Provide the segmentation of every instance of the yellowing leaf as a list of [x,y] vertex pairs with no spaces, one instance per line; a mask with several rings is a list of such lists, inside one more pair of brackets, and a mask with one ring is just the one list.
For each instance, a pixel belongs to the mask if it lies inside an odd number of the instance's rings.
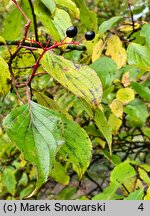
[[114,99],[110,105],[110,108],[112,112],[113,113],[117,116],[115,117],[122,117],[123,111],[123,105],[121,101],[116,99],[115,100]]
[[139,44],[135,43],[130,43],[127,50],[128,59],[128,63],[132,65],[138,66],[140,68],[144,70],[148,70],[149,72],[150,68],[150,48],[147,46],[143,46]]
[[1,57],[0,58],[0,95],[4,95],[4,96],[8,93],[10,88],[10,84],[9,83],[11,78],[10,75],[8,65],[5,60]]
[[65,38],[66,34],[66,30],[69,26],[73,26],[72,25],[71,19],[68,13],[64,10],[56,8],[54,17],[52,21],[56,28],[60,36],[60,39],[64,40],[63,39]]
[[72,0],[55,0],[56,4],[64,8],[67,8],[68,10],[75,18],[79,19],[80,15],[80,11],[79,10],[75,4]]
[[122,124],[122,120],[118,119],[114,114],[111,114],[108,120],[108,122],[112,130],[112,134],[115,135],[117,135],[118,131],[120,128]]
[[130,75],[128,70],[127,72],[123,74],[121,81],[121,83],[122,83],[124,87],[126,87],[130,85]]
[[[133,27],[131,22],[123,22],[125,23],[118,28],[119,31],[127,33],[128,32],[132,32],[133,31]],[[138,23],[134,23],[134,29],[138,29],[140,26],[140,24]]]
[[122,47],[122,43],[118,36],[116,35],[114,35],[110,37],[107,41],[107,47],[106,54],[107,56],[111,56],[111,58],[115,61],[118,66],[118,68],[120,68],[124,65],[126,64],[127,55],[126,54],[126,50]]
[[150,187],[149,187],[146,194],[144,198],[144,200],[150,200]]
[[127,104],[133,100],[134,100],[135,96],[135,95],[134,91],[130,88],[121,88],[123,89],[119,89],[117,92],[116,96],[117,100],[121,101],[123,104]]
[[5,39],[1,36],[0,37],[0,43],[6,44],[6,43]]
[[99,42],[100,38],[99,34],[96,34],[94,39],[90,41],[85,40],[83,44],[85,47],[86,45],[86,53],[89,55],[87,56],[91,56],[93,52],[93,50],[97,43]]
[[49,74],[66,88],[77,96],[82,98],[85,100],[94,107],[98,107],[101,101],[102,93],[102,85],[100,80],[95,71],[90,68],[89,66],[85,65],[79,65],[72,62],[68,60],[61,56],[58,56],[50,51],[46,52],[41,61],[41,63],[43,67]]
[[92,62],[96,61],[101,55],[103,48],[103,42],[101,38],[96,44],[94,47],[92,55]]

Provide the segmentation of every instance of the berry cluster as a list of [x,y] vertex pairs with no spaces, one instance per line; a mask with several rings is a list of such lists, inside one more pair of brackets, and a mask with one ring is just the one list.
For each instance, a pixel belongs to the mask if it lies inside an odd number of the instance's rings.
[[[67,28],[66,33],[67,37],[72,38],[76,36],[78,32],[78,31],[77,27],[73,26],[71,26]],[[93,31],[89,31],[85,33],[85,39],[89,41],[89,40],[93,40],[95,36],[95,32]]]

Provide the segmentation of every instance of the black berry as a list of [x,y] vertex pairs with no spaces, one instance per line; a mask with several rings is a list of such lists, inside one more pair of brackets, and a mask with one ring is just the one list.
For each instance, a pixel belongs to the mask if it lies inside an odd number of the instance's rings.
[[67,28],[66,33],[67,37],[72,38],[76,36],[78,31],[77,27],[73,26],[71,26]]
[[95,32],[93,31],[89,31],[85,33],[85,36],[86,40],[93,40],[95,36]]

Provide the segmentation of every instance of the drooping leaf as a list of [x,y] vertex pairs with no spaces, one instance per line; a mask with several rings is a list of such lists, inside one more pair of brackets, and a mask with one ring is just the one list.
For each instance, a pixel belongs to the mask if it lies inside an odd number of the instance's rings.
[[65,143],[61,148],[59,151],[59,153],[62,157],[65,160],[70,162],[73,166],[73,168],[77,173],[79,177],[80,178],[81,178],[87,169],[90,163],[91,158],[92,154],[92,145],[90,140],[85,130],[78,125],[77,123],[72,120],[66,119],[66,118],[63,114],[60,115],[64,124],[64,133]]
[[4,170],[3,174],[2,172],[2,180],[3,184],[6,188],[7,190],[11,195],[15,195],[16,189],[17,181],[15,176],[16,170],[10,167],[6,167]]
[[116,96],[117,100],[122,102],[123,104],[127,104],[133,100],[134,100],[135,96],[135,94],[133,90],[131,88],[127,87],[128,88],[122,88],[117,91]]
[[146,40],[146,42],[149,46],[150,42],[150,24],[144,24],[142,27],[141,31],[140,32],[140,36],[144,37]]
[[74,0],[74,1],[79,9],[80,11],[80,17],[82,25],[88,30],[91,29],[89,30],[93,30],[97,31],[97,19],[96,14],[89,10],[87,6],[86,5],[85,0]]
[[32,164],[36,165],[38,169],[38,177],[37,188],[39,188],[46,180],[51,171],[54,161],[56,153],[64,142],[63,133],[63,127],[61,119],[55,115],[55,113],[48,109],[31,101],[31,105],[25,104],[11,112],[4,120],[3,124],[10,138],[17,146],[23,153],[25,157],[25,159],[29,160]]
[[115,35],[111,36],[110,38],[108,38],[107,42],[107,46],[106,55],[111,57],[116,63],[118,67],[119,68],[120,68],[126,64],[127,57],[126,52],[127,51],[123,48],[122,43],[120,39],[117,35]]
[[99,27],[99,30],[100,34],[104,34],[107,30],[109,30],[117,24],[119,20],[120,21],[122,18],[122,16],[115,16],[117,17],[113,17],[108,20],[103,22]]
[[8,93],[10,88],[10,84],[9,83],[11,79],[8,65],[4,59],[0,56],[0,95],[4,95],[4,96]]
[[53,14],[56,8],[56,5],[55,0],[48,0],[50,1],[45,0],[41,0],[44,5],[48,8],[51,13],[52,14]]
[[60,39],[59,33],[58,33],[56,28],[51,18],[51,14],[47,7],[40,1],[38,0],[36,0],[36,4],[34,6],[34,10],[37,17],[42,23],[46,30],[46,31],[54,40],[59,41]]
[[117,70],[117,66],[115,62],[110,58],[106,57],[102,57],[98,59],[95,62],[90,65],[91,68],[95,70],[101,81],[104,89],[110,86],[114,78],[114,76]]
[[[54,112],[62,119],[64,126],[64,136],[65,142],[63,146],[61,148],[58,153],[64,160],[69,162],[72,164],[73,168],[77,173],[79,177],[80,178],[81,178],[87,169],[90,163],[92,152],[92,145],[90,140],[85,130],[82,128],[74,121],[70,118],[69,113],[68,115],[60,110],[61,111],[61,113],[59,112]],[[43,101],[39,100],[37,101],[40,103],[49,108],[52,108],[47,98],[45,96],[46,102],[47,103],[43,103]],[[59,110],[59,109],[54,108],[54,110]]]
[[144,188],[141,188],[137,190],[129,194],[130,195],[126,198],[123,199],[126,200],[143,200],[144,192]]
[[107,120],[103,112],[99,109],[97,109],[95,113],[94,119],[96,124],[100,131],[103,135],[107,142],[109,147],[110,153],[111,155],[111,150],[112,146],[111,148],[112,142],[112,134],[110,125],[109,125]]
[[143,46],[139,44],[135,43],[130,43],[127,50],[127,54],[128,58],[127,56],[128,63],[132,65],[132,64],[142,69],[146,70],[150,70],[150,48],[146,46]]
[[77,65],[61,56],[58,56],[50,51],[49,51],[47,52],[46,52],[41,61],[41,63],[45,71],[46,70],[55,79],[65,87],[77,96],[82,98],[95,107],[97,107],[100,103],[102,95],[102,89],[101,82],[94,70],[93,70],[86,65]]
[[149,102],[150,102],[150,89],[149,88],[145,86],[140,83],[136,82],[132,82],[131,84],[134,89],[139,95],[140,96],[145,100]]
[[148,116],[148,113],[146,105],[140,100],[138,99],[136,99],[133,101],[128,105],[124,108],[124,112],[128,115],[126,116],[127,122],[128,124],[133,127],[142,127],[144,124]]

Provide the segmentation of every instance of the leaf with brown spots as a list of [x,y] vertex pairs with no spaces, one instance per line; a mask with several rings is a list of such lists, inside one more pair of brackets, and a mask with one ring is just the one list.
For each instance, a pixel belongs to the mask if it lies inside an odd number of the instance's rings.
[[102,85],[100,80],[95,71],[90,68],[89,66],[76,64],[68,60],[61,56],[58,56],[50,51],[49,51],[47,52],[46,52],[41,61],[42,66],[49,74],[66,88],[77,96],[82,98],[92,105],[94,107],[98,107],[101,101],[102,95]]

